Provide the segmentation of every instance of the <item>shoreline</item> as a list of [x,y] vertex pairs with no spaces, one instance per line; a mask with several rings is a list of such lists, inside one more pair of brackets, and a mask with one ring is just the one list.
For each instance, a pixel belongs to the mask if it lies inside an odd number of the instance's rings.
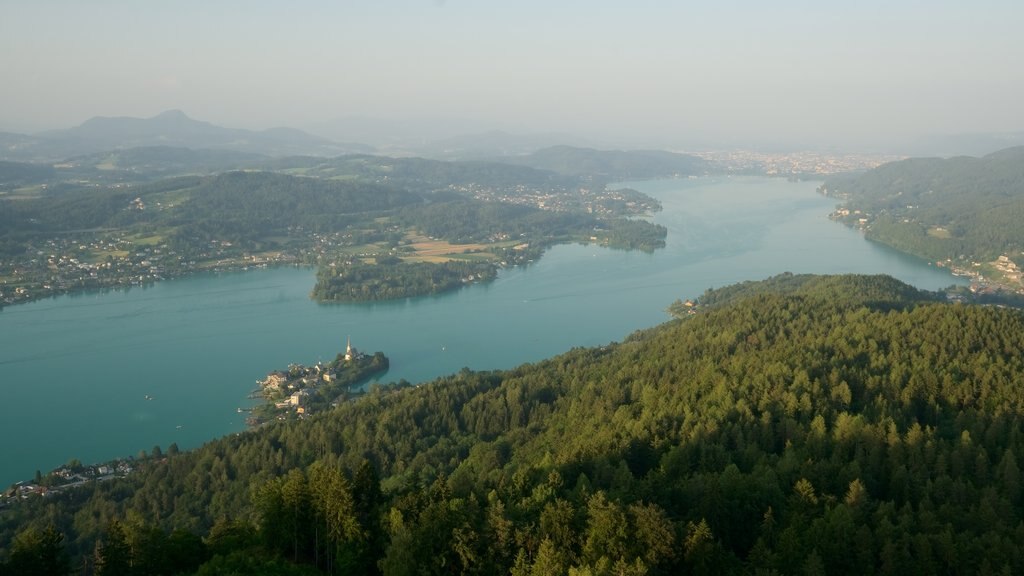
[[[428,351],[425,347],[422,353],[417,349],[414,353],[424,356],[434,354],[449,358],[455,358],[457,354],[462,354],[467,352],[464,348],[460,348],[453,346],[454,342],[451,336],[443,334],[432,338],[429,347]],[[352,307],[351,315],[360,313],[365,309],[370,309],[374,311],[383,318],[391,318],[390,313],[399,313],[407,306],[417,306],[419,307],[432,305],[435,300],[439,303],[446,301],[451,295],[443,297],[422,299],[418,299],[411,304],[401,304],[398,306],[389,305],[378,308],[374,302],[367,306]],[[403,359],[398,369],[392,371],[393,377],[396,380],[403,377],[414,382],[425,381],[435,376],[424,376],[421,381],[420,375],[420,358],[410,355],[405,355],[406,348],[403,348]],[[515,362],[528,362],[535,361],[550,356],[550,352],[542,356],[532,350],[537,347],[532,342],[538,338],[543,338],[543,335],[527,335],[524,340],[510,343],[506,345],[508,348],[523,349],[527,350],[529,355],[519,354],[515,357],[521,358]],[[678,280],[684,282],[684,288],[682,292],[674,289],[669,297],[664,298],[663,303],[653,307],[657,311],[659,318],[663,314],[664,306],[680,296],[682,294],[697,295],[701,289],[706,287],[706,281],[702,281],[699,285],[693,287],[692,289],[685,289],[685,279]],[[455,372],[462,366],[471,366],[478,369],[484,369],[490,367],[501,367],[501,365],[491,363],[493,359],[489,358],[487,363],[483,363],[459,359],[457,364],[453,364],[444,373],[446,374]],[[631,324],[625,325],[622,329],[617,329],[614,333],[601,337],[605,339],[621,338],[623,334],[635,329],[638,325]],[[525,306],[534,306],[532,299],[529,305],[526,301],[517,298],[509,301],[510,306],[514,305],[517,315],[521,309],[525,314],[526,310]],[[343,322],[347,322],[350,312],[347,306],[341,306],[342,310],[338,310],[337,321]],[[591,247],[586,247],[580,250],[577,243],[570,243],[565,247],[573,247],[573,254],[586,252],[586,256],[590,257]],[[573,288],[569,292],[575,294],[581,290],[575,277],[569,277],[564,280],[572,283]],[[310,333],[320,329],[316,324],[308,324],[305,326],[298,326],[291,328],[305,332],[307,325]],[[560,297],[568,293],[566,286],[561,286],[547,297],[553,296]],[[296,288],[302,286],[305,282],[309,282],[308,277],[304,275],[290,284]],[[286,361],[288,356],[292,358],[300,357],[307,357],[308,352],[299,350],[296,352],[292,352],[286,355]],[[260,300],[267,298],[273,300],[278,293],[278,289],[274,287],[273,291],[268,293],[265,297],[261,295]],[[238,406],[239,398],[231,401],[229,408],[233,417],[236,407]],[[244,397],[251,390],[252,386],[243,386],[238,398]],[[561,264],[556,265],[540,264],[541,268],[547,270],[555,268],[561,269]],[[576,345],[586,345],[582,343],[570,342],[563,347],[557,350],[564,350]],[[305,294],[296,295],[289,293],[289,298],[299,298],[308,301]],[[253,374],[252,377],[264,374],[271,366],[261,367],[258,374]],[[267,335],[271,335],[277,328],[273,326],[268,326],[260,330],[270,330]],[[478,290],[473,293],[482,295],[489,291],[494,291],[494,289],[486,290],[482,288]],[[633,261],[633,265],[637,265],[641,262],[649,262],[648,258],[641,258],[641,259]],[[233,273],[239,270],[219,270],[214,273]],[[658,281],[650,284],[652,286],[664,285],[664,281],[660,279]],[[379,334],[373,336],[373,339],[381,342],[385,342]],[[415,371],[418,377],[414,378],[409,376],[410,370]],[[24,470],[29,477],[34,466]],[[246,382],[251,382],[250,377],[247,376],[241,381]],[[131,450],[127,451],[118,451],[122,454],[132,454]],[[301,266],[283,267],[285,269],[289,269],[300,268]],[[149,440],[145,445],[150,447],[154,442]],[[553,262],[558,263],[562,261],[556,256]],[[547,304],[541,300],[535,300],[539,304]],[[444,350],[444,345],[447,345],[447,352],[441,354]],[[281,366],[280,360],[272,363]],[[661,262],[662,260],[654,258],[653,262]],[[594,292],[591,290],[583,290],[588,294]],[[417,330],[422,328],[409,328],[408,330]],[[308,350],[311,346],[307,345],[304,347]],[[679,286],[678,281],[672,284]],[[262,339],[267,340],[266,335]],[[338,349],[332,346],[328,348]],[[163,439],[159,443],[164,444]],[[322,312],[317,315],[323,316]],[[735,281],[740,281],[743,279],[738,279]],[[343,314],[346,318],[341,318]],[[616,256],[615,260],[620,259]],[[474,298],[475,301],[480,298]],[[441,362],[445,361],[443,357]],[[227,432],[228,435],[233,432]],[[412,364],[413,368],[409,369]],[[242,429],[241,425],[238,429]]]

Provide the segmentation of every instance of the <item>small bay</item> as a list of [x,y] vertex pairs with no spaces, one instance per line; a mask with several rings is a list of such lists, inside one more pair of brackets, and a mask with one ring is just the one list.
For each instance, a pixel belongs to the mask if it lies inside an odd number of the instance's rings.
[[379,380],[420,382],[465,368],[480,370],[507,368],[552,356],[576,346],[601,345],[669,319],[665,310],[676,298],[697,297],[706,289],[783,273],[885,273],[927,290],[962,282],[945,271],[863,239],[861,235],[827,219],[835,201],[815,195],[816,183],[764,178],[711,178],[641,182],[627,184],[660,199],[665,209],[653,218],[669,229],[666,248],[650,254],[579,245],[557,246],[526,268],[503,270],[496,281],[440,296],[368,304],[320,305],[308,299],[316,274],[310,269],[284,268],[217,275],[207,274],[124,291],[65,296],[0,310],[0,432],[6,440],[0,447],[0,487],[77,458],[88,464],[176,443],[183,449],[244,429],[243,407],[258,378],[290,364],[332,360],[350,335],[354,346],[366,352],[383,351],[391,360],[391,370]]

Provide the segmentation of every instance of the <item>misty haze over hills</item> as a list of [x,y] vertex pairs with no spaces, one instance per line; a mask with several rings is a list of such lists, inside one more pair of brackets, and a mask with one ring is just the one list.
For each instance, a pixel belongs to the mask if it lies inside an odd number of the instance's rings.
[[566,144],[581,145],[598,143],[566,134],[516,134],[495,130],[483,132],[453,132],[454,124],[442,127],[431,122],[405,123],[370,120],[355,120],[323,123],[317,133],[328,134],[329,138],[298,129],[282,127],[258,131],[222,127],[210,122],[193,119],[180,110],[170,110],[149,118],[119,117],[94,117],[75,127],[41,132],[33,135],[0,132],[0,159],[15,161],[49,162],[108,151],[158,147],[218,150],[275,157],[303,155],[329,157],[355,153],[382,153],[403,156],[416,155],[433,158],[456,159],[480,159],[527,154],[543,148]]
[[[113,1],[117,9],[96,10],[93,4],[7,0],[0,11],[0,67],[7,81],[0,97],[0,131],[26,134],[74,126],[93,116],[146,118],[175,108],[216,125],[261,132],[286,125],[337,142],[360,142],[385,152],[418,154],[431,143],[498,130],[513,135],[554,134],[574,137],[568,141],[542,143],[621,149],[812,151],[914,155],[982,154],[1020,143],[1022,76],[1015,73],[1024,57],[1019,30],[1024,3],[1000,1],[920,5],[904,3],[781,3],[555,2],[480,3],[400,0],[396,3],[247,3],[244,12],[193,1],[165,4]],[[287,138],[273,153],[295,153],[296,143]],[[451,154],[466,157],[465,147],[450,146]]]
[[94,117],[73,128],[46,131],[32,136],[0,132],[0,157],[10,160],[29,161],[53,161],[97,152],[156,146],[223,150],[275,156],[300,155],[333,156],[348,153],[372,152],[372,147],[356,144],[343,144],[296,129],[280,127],[259,131],[225,128],[203,121],[194,120],[179,110],[170,110],[150,118],[116,117]]
[[[26,162],[53,162],[75,157],[109,151],[156,147],[222,151],[274,157],[289,156],[312,156],[329,157],[357,153],[373,153],[398,156],[419,156],[438,159],[465,160],[525,157],[539,150],[560,146],[603,149],[668,149],[672,147],[632,142],[625,138],[618,142],[561,132],[535,133],[515,133],[502,130],[473,130],[480,127],[470,121],[440,120],[389,121],[376,119],[350,118],[311,125],[305,130],[281,127],[257,131],[223,127],[211,122],[193,119],[180,110],[169,110],[149,118],[121,117],[94,117],[75,127],[41,132],[31,135],[0,131],[0,160]],[[846,152],[886,153],[913,156],[981,156],[1007,147],[1024,144],[1024,132],[1002,132],[924,136],[867,150],[842,150]],[[782,146],[752,145],[746,148],[789,153],[795,149]],[[724,149],[721,143],[707,142],[689,149]]]

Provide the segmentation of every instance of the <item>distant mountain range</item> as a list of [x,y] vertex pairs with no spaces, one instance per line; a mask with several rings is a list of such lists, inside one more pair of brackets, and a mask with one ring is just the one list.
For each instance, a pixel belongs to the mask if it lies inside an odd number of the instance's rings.
[[545,148],[569,144],[583,144],[571,135],[559,133],[513,134],[498,130],[484,132],[472,133],[442,139],[417,147],[413,151],[426,157],[447,160],[496,160],[505,162],[510,157],[524,156]]
[[340,143],[291,128],[274,128],[260,131],[226,128],[190,118],[181,110],[171,110],[150,118],[116,117],[95,117],[76,127],[49,131],[30,136],[10,133],[0,133],[0,159],[15,161],[48,162],[106,151],[157,146],[220,150],[274,156],[307,155],[322,156],[335,156],[348,153],[365,153],[374,151],[372,147],[359,144]]
[[[281,161],[304,166],[317,166],[319,159],[343,156],[388,153],[363,144],[341,143],[292,128],[276,128],[259,131],[227,128],[193,119],[180,110],[171,110],[150,118],[118,117],[95,117],[75,127],[29,135],[0,132],[0,161],[8,163],[0,172],[13,177],[0,179],[7,185],[23,185],[30,180],[50,180],[39,173],[10,163],[47,164],[74,171],[75,178],[108,181],[188,173],[192,174],[251,168],[271,169]],[[561,134],[513,134],[493,130],[390,149],[391,156],[428,158],[438,160],[486,161],[552,172],[562,176],[617,180],[699,175],[720,171],[716,164],[694,156],[654,150],[606,150],[566,145],[573,137]]]
[[[445,160],[473,160],[488,159],[504,161],[510,158],[524,157],[539,150],[566,144],[592,144],[565,134],[513,134],[501,131],[469,132],[453,136],[415,125],[402,130],[383,122],[324,124],[329,136],[351,141],[341,142],[292,128],[273,128],[261,131],[227,128],[191,118],[179,110],[170,110],[149,118],[123,117],[94,117],[75,127],[48,131],[30,135],[0,131],[0,160],[20,162],[48,163],[146,148],[149,157],[155,150],[186,149],[197,151],[253,155],[268,157],[304,156],[334,157],[346,154],[387,154],[393,156],[415,156]],[[459,126],[450,126],[448,130],[458,130]],[[525,164],[526,160],[516,160],[517,164]],[[375,144],[354,143],[350,140]],[[421,137],[409,136],[422,133]]]

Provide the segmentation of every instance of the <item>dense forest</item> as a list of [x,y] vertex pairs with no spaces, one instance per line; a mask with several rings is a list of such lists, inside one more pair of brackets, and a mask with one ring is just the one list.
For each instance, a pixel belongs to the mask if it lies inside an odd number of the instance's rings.
[[466,261],[454,260],[436,264],[426,263],[403,263],[398,257],[389,257],[374,264],[362,264],[339,267],[324,266],[318,270],[316,283],[311,296],[318,301],[361,302],[397,299],[416,296],[436,294],[452,290],[472,282],[493,280],[498,270],[494,264],[484,261]]
[[342,229],[351,224],[360,222],[370,215],[385,213],[399,207],[419,203],[420,197],[398,188],[357,181],[344,181],[297,177],[265,172],[230,172],[206,179],[190,193],[189,200],[173,211],[168,211],[168,223],[176,227],[175,240],[180,243],[192,243],[224,238],[238,242],[257,242],[268,237],[287,235],[290,229],[304,229],[316,232],[325,232]]
[[0,161],[0,191],[13,189],[20,186],[51,178],[54,172],[52,166],[47,165],[5,161]]
[[1019,461],[1024,456],[1023,317],[1019,310],[946,303],[887,277],[784,276],[706,293],[697,302],[700,313],[631,335],[621,343],[581,350],[507,371],[458,373],[415,388],[404,384],[373,388],[366,396],[302,422],[273,425],[208,443],[198,450],[149,456],[127,477],[12,504],[0,512],[4,567],[10,573],[39,573],[39,566],[102,574],[126,573],[639,574],[848,574],[1021,573],[1024,569],[1024,489]]
[[579,185],[579,178],[560,175],[549,171],[497,162],[473,161],[444,161],[421,158],[395,158],[366,155],[348,155],[325,161],[317,160],[302,168],[302,173],[324,177],[340,174],[354,174],[367,179],[383,179],[419,191],[432,191],[440,189],[456,189],[473,185],[484,185],[492,187],[509,187],[572,188]]
[[[243,172],[239,171],[204,177],[192,176],[176,177],[130,187],[103,187],[16,201],[0,201],[0,216],[6,234],[23,233],[50,235],[97,228],[111,229],[145,225],[152,229],[191,227],[217,235],[242,239],[284,233],[289,227],[324,228],[343,225],[353,219],[349,216],[372,212],[380,212],[420,201],[418,196],[396,188],[363,182],[302,178],[265,172]],[[132,204],[136,198],[141,199],[144,209]],[[207,234],[195,241],[209,239]]]
[[868,237],[931,261],[991,261],[1004,254],[1016,259],[1024,248],[1024,229],[1020,225],[1024,212],[1024,147],[1006,149],[980,158],[970,157],[911,159],[884,165],[859,176],[834,177],[828,180],[822,189],[826,194],[844,199],[844,206],[851,212],[843,219],[851,224],[866,218]]

